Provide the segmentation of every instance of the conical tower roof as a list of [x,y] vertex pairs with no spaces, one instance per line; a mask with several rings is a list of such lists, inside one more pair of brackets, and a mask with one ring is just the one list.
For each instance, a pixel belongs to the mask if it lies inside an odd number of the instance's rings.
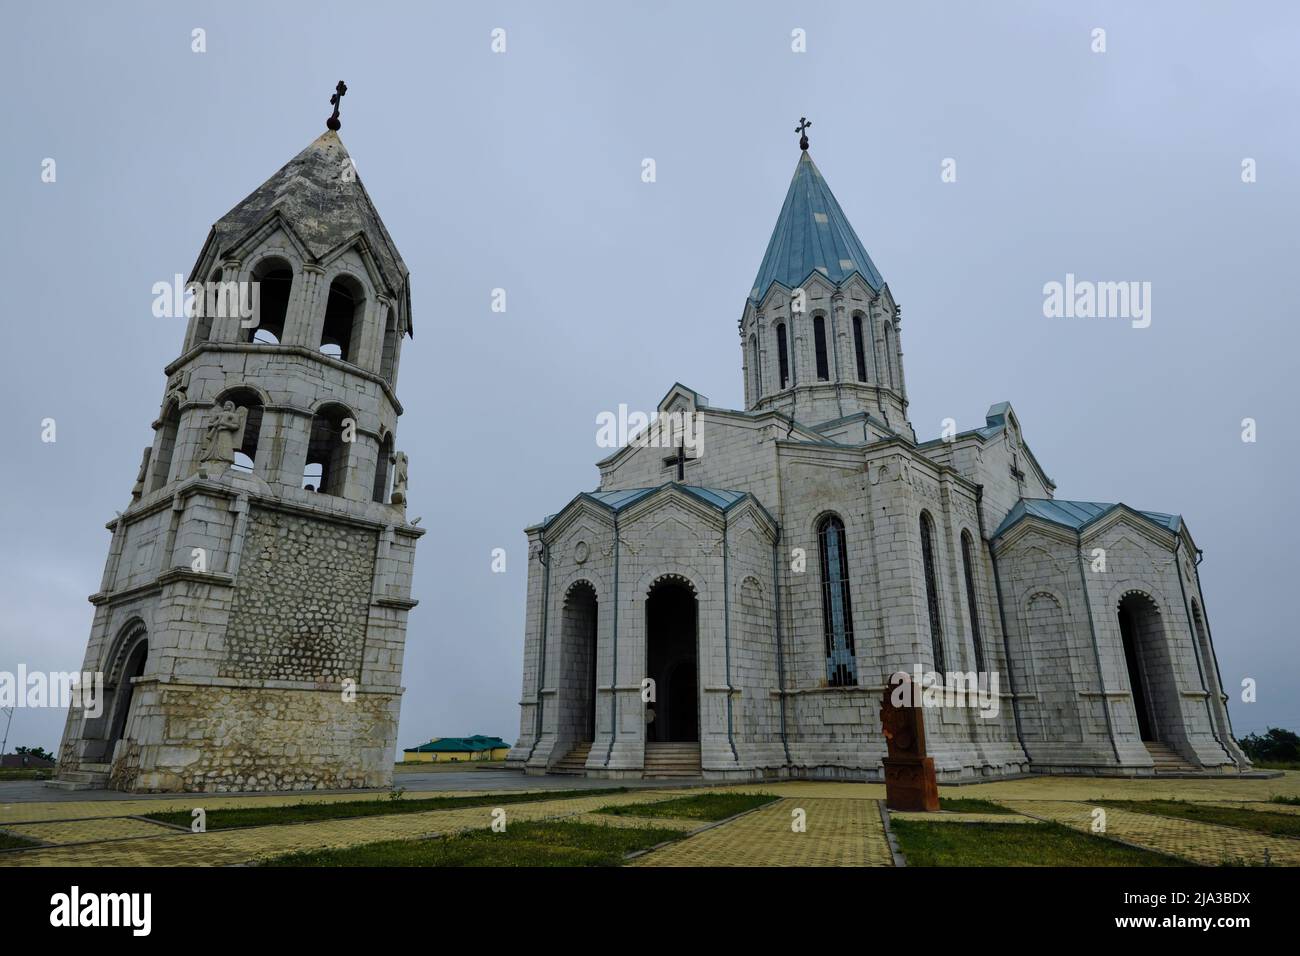
[[363,233],[393,296],[404,293],[409,273],[377,211],[365,189],[337,132],[328,129],[214,224],[212,237],[221,253],[240,242],[250,232],[262,226],[272,215],[279,213],[315,259],[323,257]]
[[753,300],[761,300],[775,282],[792,289],[800,286],[815,272],[838,285],[856,272],[877,292],[883,287],[883,280],[816,165],[806,150],[800,156],[783,205],[750,295]]

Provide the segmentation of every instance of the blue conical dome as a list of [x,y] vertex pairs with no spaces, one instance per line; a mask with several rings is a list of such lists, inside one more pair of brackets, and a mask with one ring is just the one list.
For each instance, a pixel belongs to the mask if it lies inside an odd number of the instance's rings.
[[883,287],[883,280],[808,152],[804,151],[801,155],[750,295],[755,300],[760,300],[775,281],[788,288],[798,287],[815,271],[837,285],[856,272],[877,292]]

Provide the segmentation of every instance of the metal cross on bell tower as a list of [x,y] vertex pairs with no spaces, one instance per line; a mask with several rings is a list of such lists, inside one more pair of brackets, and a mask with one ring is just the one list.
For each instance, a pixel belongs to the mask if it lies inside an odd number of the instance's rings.
[[799,144],[802,151],[807,151],[809,147],[809,142],[806,131],[813,123],[802,116],[800,122],[795,131],[800,134],[800,139]]
[[330,101],[333,107],[332,115],[328,118],[326,124],[328,129],[335,131],[341,129],[341,122],[339,116],[339,111],[341,99],[347,92],[347,86],[341,79],[337,84],[335,93],[331,96]]

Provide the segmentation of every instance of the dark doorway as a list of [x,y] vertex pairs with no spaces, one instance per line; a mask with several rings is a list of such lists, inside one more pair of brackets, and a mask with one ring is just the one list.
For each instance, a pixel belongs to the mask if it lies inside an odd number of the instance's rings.
[[106,758],[111,759],[114,746],[124,735],[134,694],[133,678],[143,676],[147,660],[148,640],[143,638],[131,651],[123,668],[115,696],[113,721],[107,743]]
[[697,600],[689,586],[677,579],[666,579],[655,584],[646,602],[647,652],[647,676],[654,680],[656,701],[646,704],[648,718],[653,711],[653,720],[647,720],[646,739],[650,742],[699,742],[699,711],[697,645]]
[[1155,611],[1148,600],[1139,594],[1129,594],[1120,602],[1118,614],[1129,681],[1141,740],[1156,741],[1148,696],[1143,656],[1143,633],[1147,626],[1146,615]]
[[594,589],[587,582],[580,582],[571,589],[566,597],[563,609],[562,633],[564,662],[563,687],[564,698],[561,704],[562,721],[567,725],[561,731],[570,739],[582,742],[592,742],[595,738],[596,679],[598,602]]

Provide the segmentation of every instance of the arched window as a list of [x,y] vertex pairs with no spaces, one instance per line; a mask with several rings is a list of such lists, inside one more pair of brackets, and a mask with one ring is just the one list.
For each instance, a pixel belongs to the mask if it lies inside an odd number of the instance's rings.
[[928,513],[923,511],[920,518],[920,529],[929,621],[934,662],[934,669],[939,672],[947,671],[943,643],[942,627],[939,604],[933,538],[933,523]]
[[832,686],[852,686],[857,684],[845,532],[843,522],[836,515],[827,515],[818,525],[822,594],[823,616],[828,683]]
[[158,447],[152,464],[149,487],[151,493],[167,484],[170,474],[180,421],[179,405],[174,401],[169,403],[164,412],[159,433]]
[[974,575],[973,539],[968,531],[963,531],[961,537],[962,554],[967,600],[976,670],[980,672],[985,671],[985,666]]
[[785,323],[781,323],[776,326],[778,349],[779,371],[780,388],[784,389],[788,387],[790,381],[789,374],[789,361],[786,328]]
[[384,434],[384,436],[380,444],[372,493],[372,501],[383,503],[388,502],[390,465],[393,454],[393,442],[392,433]]
[[364,292],[359,283],[349,276],[339,276],[333,280],[330,286],[319,349],[322,353],[355,364],[358,358],[364,313]]
[[248,474],[253,472],[258,451],[258,446],[263,415],[263,405],[257,392],[250,388],[240,387],[224,393],[217,398],[214,407],[219,408],[227,401],[233,401],[237,408],[246,410],[242,431],[235,436],[235,452],[234,461],[230,467],[236,471]]
[[819,381],[828,381],[830,377],[825,326],[825,318],[821,315],[816,315],[814,319],[814,331],[816,362],[816,373]]
[[387,311],[382,349],[380,374],[391,385],[395,384],[393,380],[395,372],[398,352],[400,342],[398,333],[397,318],[395,307],[390,304]]
[[861,382],[867,382],[866,361],[862,318],[861,314],[854,314],[853,319],[854,342],[857,379]]
[[293,271],[283,259],[265,259],[254,268],[252,278],[256,285],[254,317],[257,321],[253,326],[245,330],[246,342],[277,345],[283,341],[288,307],[293,281]]
[[318,410],[313,418],[302,484],[305,489],[339,497],[344,494],[350,441],[345,440],[347,433],[356,426],[347,409],[338,405],[325,405]]
[[758,341],[755,334],[751,334],[750,339],[750,344],[751,358],[750,362],[752,370],[751,380],[755,400],[761,397],[763,393]]

